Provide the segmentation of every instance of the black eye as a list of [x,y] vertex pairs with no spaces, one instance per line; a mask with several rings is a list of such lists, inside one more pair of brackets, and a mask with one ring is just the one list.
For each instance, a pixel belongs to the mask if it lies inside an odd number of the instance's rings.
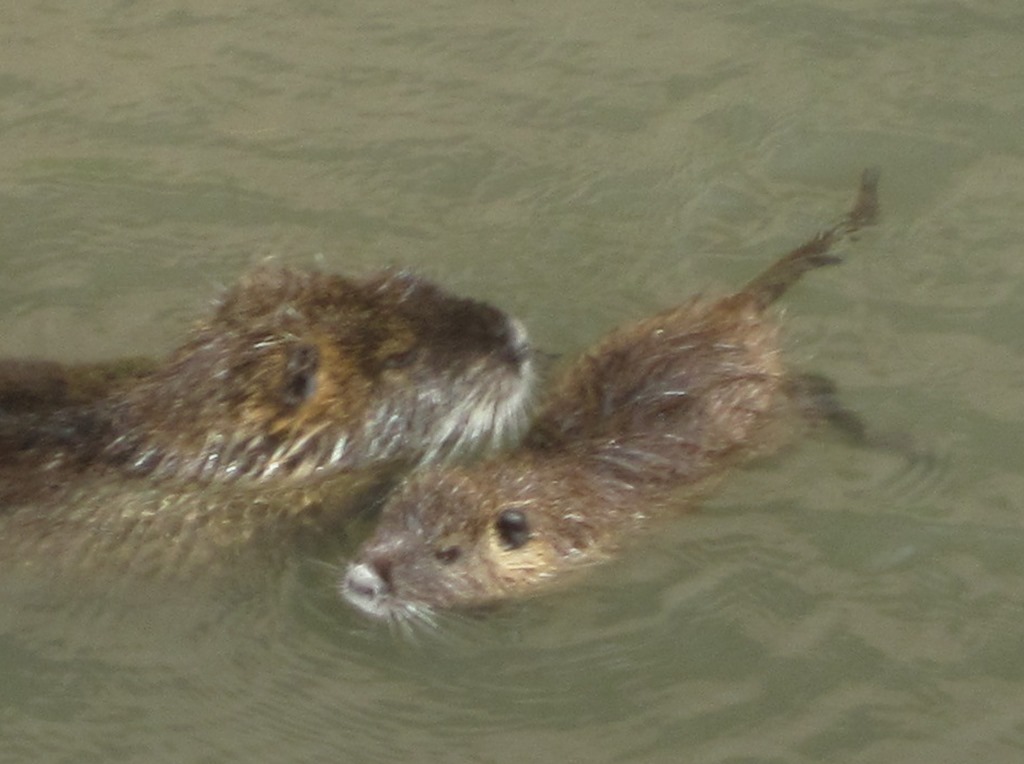
[[495,522],[495,527],[503,545],[509,550],[518,549],[525,545],[530,537],[530,529],[526,516],[521,510],[513,509],[506,509],[500,513]]
[[319,351],[314,345],[298,345],[290,349],[284,372],[284,382],[282,390],[282,400],[286,406],[293,407],[298,406],[312,396],[316,388],[316,376],[319,366]]
[[461,555],[461,549],[457,546],[446,546],[435,551],[435,556],[437,560],[446,565],[454,563]]

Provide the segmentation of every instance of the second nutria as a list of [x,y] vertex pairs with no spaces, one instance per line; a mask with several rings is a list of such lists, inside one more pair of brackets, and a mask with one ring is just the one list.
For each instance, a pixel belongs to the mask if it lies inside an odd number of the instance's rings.
[[777,326],[765,309],[806,271],[838,261],[828,252],[833,242],[875,220],[878,173],[865,172],[855,207],[841,223],[785,256],[735,294],[718,300],[698,298],[612,333],[574,363],[552,387],[519,448],[473,466],[431,469],[412,476],[386,501],[375,533],[361,548],[339,584],[342,596],[368,615],[398,621],[428,617],[433,609],[486,603],[522,595],[558,579],[565,572],[607,557],[635,530],[668,508],[687,506],[731,465],[778,445],[792,410],[804,407],[801,394],[821,395],[821,388],[787,373],[781,360]]
[[27,471],[33,465],[100,466],[132,474],[201,481],[296,478],[390,462],[418,463],[437,460],[471,446],[499,442],[519,427],[533,376],[527,337],[520,323],[491,305],[450,295],[431,283],[404,272],[387,272],[361,282],[330,274],[264,267],[249,274],[223,295],[212,317],[197,326],[165,362],[120,369],[115,363],[62,368],[45,362],[8,361],[0,365],[0,458]]

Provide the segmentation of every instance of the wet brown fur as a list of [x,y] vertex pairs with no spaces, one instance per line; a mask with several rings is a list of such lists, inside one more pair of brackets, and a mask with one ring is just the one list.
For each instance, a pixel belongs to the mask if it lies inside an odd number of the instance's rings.
[[160,556],[159,547],[197,546],[216,547],[248,536],[317,508],[346,506],[347,485],[363,481],[365,471],[382,474],[499,443],[520,429],[532,372],[525,335],[518,323],[490,305],[454,296],[411,274],[389,271],[360,282],[325,273],[261,267],[226,292],[210,317],[193,328],[184,342],[164,360],[65,366],[44,361],[0,361],[0,537],[26,551],[48,537],[61,557],[81,556],[90,547],[118,556]]
[[[428,282],[404,273],[387,273],[363,283],[324,273],[261,267],[226,293],[211,318],[195,327],[186,341],[162,362],[141,361],[64,367],[50,362],[8,360],[0,364],[0,455],[14,451],[19,458],[116,467],[126,472],[192,480],[266,479],[365,466],[377,462],[438,458],[462,446],[502,436],[504,428],[513,429],[531,373],[525,338],[512,320],[490,305],[448,295]],[[469,433],[460,429],[459,409],[478,426]]]
[[875,220],[877,173],[865,172],[855,209],[840,223],[779,260],[738,292],[718,300],[699,298],[608,334],[553,383],[519,449],[472,466],[430,470],[411,476],[385,504],[377,530],[356,556],[341,584],[342,595],[371,615],[398,620],[427,617],[434,608],[481,604],[529,593],[559,578],[565,572],[607,557],[636,529],[667,510],[688,507],[732,465],[777,446],[784,440],[802,385],[786,371],[780,357],[778,327],[765,310],[806,271],[839,261],[828,252],[836,241]]

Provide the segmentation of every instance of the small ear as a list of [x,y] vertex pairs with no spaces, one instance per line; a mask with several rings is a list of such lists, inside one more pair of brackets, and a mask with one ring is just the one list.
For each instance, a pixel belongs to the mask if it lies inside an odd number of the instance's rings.
[[420,354],[417,348],[413,347],[405,350],[391,353],[385,356],[381,361],[381,368],[385,370],[396,370],[406,368],[410,366],[416,361]]
[[316,389],[316,376],[320,362],[318,349],[314,345],[306,344],[296,344],[288,349],[288,356],[285,366],[281,397],[282,401],[286,406],[295,407],[300,405],[313,395]]
[[458,560],[461,556],[461,547],[454,545],[449,545],[438,549],[434,553],[437,560],[443,564],[449,565]]
[[528,520],[524,512],[518,509],[506,509],[501,512],[495,521],[495,528],[504,547],[508,550],[515,550],[525,545],[529,539],[531,534]]

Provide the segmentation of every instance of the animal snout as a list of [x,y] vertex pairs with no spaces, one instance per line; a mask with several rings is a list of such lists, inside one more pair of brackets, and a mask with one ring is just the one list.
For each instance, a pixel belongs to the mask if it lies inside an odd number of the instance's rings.
[[345,589],[353,596],[361,599],[372,600],[377,600],[391,592],[391,565],[385,561],[379,561],[375,563],[361,563],[350,566],[345,576]]

